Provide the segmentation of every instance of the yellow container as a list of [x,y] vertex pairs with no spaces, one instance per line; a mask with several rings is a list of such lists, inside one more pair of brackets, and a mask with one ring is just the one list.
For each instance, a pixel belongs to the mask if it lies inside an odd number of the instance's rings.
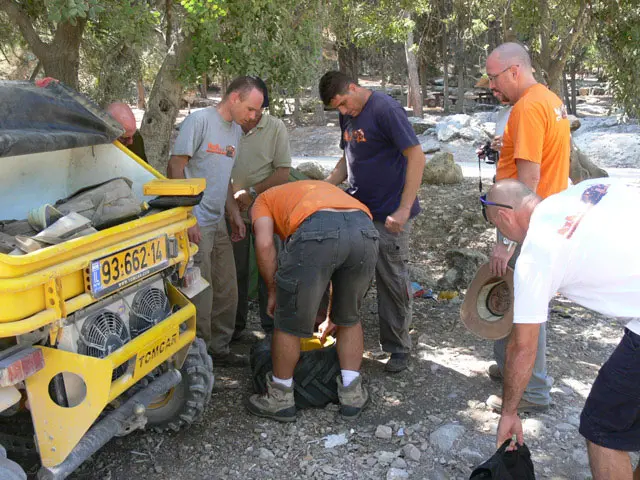
[[143,187],[143,191],[145,195],[164,196],[192,196],[200,194],[206,187],[206,180],[203,178],[194,178],[190,179],[155,179],[147,183]]

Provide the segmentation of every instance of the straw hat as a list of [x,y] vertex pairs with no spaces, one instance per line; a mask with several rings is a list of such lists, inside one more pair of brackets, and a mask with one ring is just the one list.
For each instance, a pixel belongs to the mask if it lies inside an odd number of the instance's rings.
[[467,291],[460,313],[462,322],[471,332],[482,338],[493,340],[501,339],[509,335],[513,322],[513,305],[514,301],[513,284],[513,270],[509,267],[504,278],[491,275],[489,262],[479,268]]

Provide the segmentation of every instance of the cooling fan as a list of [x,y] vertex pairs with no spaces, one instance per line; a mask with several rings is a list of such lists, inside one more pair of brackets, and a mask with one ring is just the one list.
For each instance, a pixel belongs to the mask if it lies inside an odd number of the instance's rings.
[[[118,314],[109,310],[103,309],[85,319],[81,330],[81,334],[78,346],[79,353],[97,358],[104,358],[130,341],[131,337],[125,323]],[[117,379],[125,373],[128,367],[128,361],[113,370],[112,380]]]
[[131,337],[134,338],[147,330],[166,318],[170,315],[170,305],[169,300],[164,290],[157,288],[153,285],[140,290],[136,293],[132,302],[129,317],[129,329],[131,333]]

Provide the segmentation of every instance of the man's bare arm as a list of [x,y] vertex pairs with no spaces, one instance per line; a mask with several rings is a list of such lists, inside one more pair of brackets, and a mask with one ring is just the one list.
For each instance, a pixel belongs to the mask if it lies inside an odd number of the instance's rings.
[[514,324],[510,336],[506,349],[506,355],[504,371],[503,402],[502,415],[515,415],[517,412],[517,407],[521,399],[532,373],[535,361],[540,328],[540,324]]
[[267,190],[272,187],[280,185],[286,183],[289,178],[290,167],[278,167],[271,175],[264,180],[254,185],[255,192],[259,194]]
[[269,292],[275,292],[276,288],[275,275],[277,267],[277,261],[276,250],[273,237],[274,231],[274,221],[269,217],[261,217],[254,220],[253,224],[255,239],[255,244],[256,259],[259,271],[267,286]]
[[426,163],[426,159],[422,149],[421,145],[415,145],[404,150],[403,154],[407,159],[407,169],[405,179],[405,183],[401,198],[400,207],[410,210],[415,200],[420,186],[422,182],[424,168]]
[[540,179],[540,164],[526,160],[517,158],[516,163],[518,175],[518,180],[526,185],[532,192],[536,192]]
[[340,159],[331,173],[325,180],[330,183],[337,186],[343,182],[347,179],[347,169],[345,156],[343,155]]
[[167,169],[167,174],[168,178],[175,179],[185,179],[185,168],[189,161],[190,156],[184,155],[172,155],[170,158]]

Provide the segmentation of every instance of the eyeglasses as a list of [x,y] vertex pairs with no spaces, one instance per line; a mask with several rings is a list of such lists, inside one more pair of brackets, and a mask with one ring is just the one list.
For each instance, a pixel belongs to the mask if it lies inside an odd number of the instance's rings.
[[498,77],[510,69],[511,67],[516,66],[516,67],[520,65],[510,65],[500,72],[496,74],[492,75],[487,74],[487,76],[490,82],[495,82]]
[[504,204],[498,203],[493,202],[486,199],[486,194],[482,194],[479,198],[482,208],[482,213],[485,220],[485,221],[489,222],[488,217],[487,219],[486,208],[488,206],[495,206],[509,209],[513,210],[514,208],[513,206]]

